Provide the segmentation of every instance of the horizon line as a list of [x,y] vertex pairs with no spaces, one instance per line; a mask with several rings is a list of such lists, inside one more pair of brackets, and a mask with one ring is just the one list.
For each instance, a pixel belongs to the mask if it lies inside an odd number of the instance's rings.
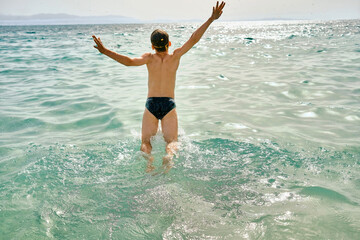
[[[70,25],[103,24],[139,24],[162,23],[178,23],[201,22],[205,20],[201,19],[156,19],[152,20],[138,19],[137,18],[119,15],[107,15],[85,16],[75,15],[64,13],[41,13],[30,15],[14,15],[4,14],[0,13],[0,26],[13,26],[42,25]],[[237,19],[236,18],[223,20],[223,19],[217,21],[220,22],[245,22],[268,21],[327,21],[350,20],[358,20],[359,18],[352,19],[352,18],[319,19],[313,18],[314,19],[302,18],[270,17],[264,18],[260,18]],[[29,21],[31,22],[24,22]]]

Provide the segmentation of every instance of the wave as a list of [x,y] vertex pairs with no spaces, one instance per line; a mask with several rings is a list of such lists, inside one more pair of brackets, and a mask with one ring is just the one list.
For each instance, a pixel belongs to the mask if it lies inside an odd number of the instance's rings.
[[[2,199],[7,200],[10,191],[18,197],[11,201],[11,206],[4,201],[1,211],[5,214],[14,207],[17,209],[14,216],[21,214],[27,219],[26,228],[35,230],[39,222],[46,226],[51,235],[65,238],[91,234],[95,236],[104,233],[124,239],[143,238],[157,238],[178,235],[194,238],[202,237],[217,238],[241,237],[243,234],[273,236],[285,224],[290,233],[298,238],[311,224],[319,224],[314,234],[326,231],[335,231],[331,226],[320,224],[323,220],[321,210],[329,214],[348,214],[348,223],[344,225],[346,230],[335,232],[346,238],[355,236],[358,229],[355,224],[354,214],[359,211],[359,202],[355,195],[344,190],[344,185],[325,180],[331,178],[343,179],[345,185],[359,174],[358,160],[360,155],[360,149],[344,152],[320,151],[310,154],[303,152],[295,152],[285,149],[273,142],[254,143],[218,138],[195,141],[181,135],[181,147],[173,169],[166,174],[153,175],[145,173],[146,161],[141,157],[138,138],[125,138],[116,143],[101,142],[89,145],[52,144],[47,146],[43,145],[30,144],[23,155],[16,158],[25,158],[27,166],[10,175],[2,175]],[[160,134],[153,141],[155,148],[155,165],[160,170],[164,144]],[[311,220],[304,221],[303,216],[311,213]],[[355,166],[352,170],[344,167],[345,163]],[[309,185],[309,178],[313,183],[318,182],[317,186]],[[15,236],[11,232],[5,231],[7,236]],[[344,207],[343,203],[350,204],[351,208]],[[335,221],[341,220],[333,215]],[[19,224],[13,222],[14,228]],[[35,237],[39,233],[32,232]]]

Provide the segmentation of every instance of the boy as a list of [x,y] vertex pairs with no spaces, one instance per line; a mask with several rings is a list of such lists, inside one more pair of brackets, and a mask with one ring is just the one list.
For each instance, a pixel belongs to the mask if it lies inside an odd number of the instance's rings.
[[156,134],[158,129],[158,121],[161,120],[161,126],[164,138],[166,142],[166,151],[167,155],[163,158],[163,167],[170,168],[172,158],[177,149],[178,125],[175,101],[174,100],[174,93],[176,73],[182,55],[189,51],[201,38],[204,33],[212,22],[220,17],[226,2],[221,3],[217,2],[216,7],[213,7],[213,11],[211,17],[193,33],[189,40],[181,47],[174,50],[172,54],[168,54],[168,49],[171,45],[168,34],[164,31],[160,30],[155,30],[151,35],[152,50],[155,50],[155,54],[147,53],[138,58],[131,58],[114,52],[105,48],[99,38],[92,36],[97,46],[93,46],[102,53],[126,66],[138,66],[146,64],[148,71],[148,94],[142,124],[142,138],[141,151],[145,153],[148,161],[147,171],[154,170],[152,165],[153,159],[151,153],[152,147],[149,139]]

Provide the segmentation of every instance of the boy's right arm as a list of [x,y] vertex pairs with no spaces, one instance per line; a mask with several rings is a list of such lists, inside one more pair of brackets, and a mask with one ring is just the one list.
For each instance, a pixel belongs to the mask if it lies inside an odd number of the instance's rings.
[[181,47],[174,50],[174,55],[176,55],[180,57],[190,50],[201,38],[205,32],[212,22],[220,17],[222,13],[222,9],[224,8],[225,4],[225,2],[221,2],[220,6],[218,0],[216,6],[217,7],[213,7],[213,12],[210,18],[201,26],[195,31],[187,42]]

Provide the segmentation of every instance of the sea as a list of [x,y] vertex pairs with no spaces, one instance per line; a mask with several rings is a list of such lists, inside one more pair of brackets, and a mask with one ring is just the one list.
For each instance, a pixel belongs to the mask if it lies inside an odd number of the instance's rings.
[[85,25],[46,25],[0,26],[0,240],[17,239],[131,239],[235,239],[312,239],[360,239],[360,20],[218,22],[212,24],[202,38],[181,60],[177,75],[175,94],[179,123],[179,149],[173,160],[173,167],[167,173],[162,166],[165,144],[160,130],[152,139],[155,171],[145,172],[147,163],[140,151],[142,118],[147,94],[147,66],[126,67],[98,52],[91,36],[100,37],[105,47],[129,57],[137,57],[146,52],[152,52],[150,38],[152,31],[159,28],[169,32],[171,44],[170,52],[184,44],[199,26],[201,22],[168,23]]

